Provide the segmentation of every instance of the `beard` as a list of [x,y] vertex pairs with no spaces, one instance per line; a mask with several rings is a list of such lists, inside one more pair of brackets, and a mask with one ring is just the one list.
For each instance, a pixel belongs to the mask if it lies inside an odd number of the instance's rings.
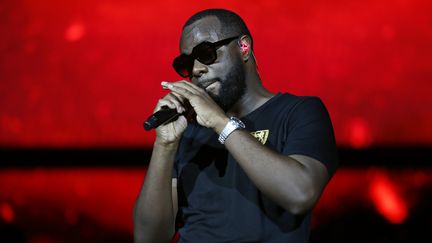
[[218,80],[221,84],[219,94],[214,94],[209,92],[210,97],[226,112],[233,107],[234,104],[241,99],[246,92],[246,86],[244,70],[243,66],[240,59],[236,59],[235,63],[231,67],[228,73],[225,77]]

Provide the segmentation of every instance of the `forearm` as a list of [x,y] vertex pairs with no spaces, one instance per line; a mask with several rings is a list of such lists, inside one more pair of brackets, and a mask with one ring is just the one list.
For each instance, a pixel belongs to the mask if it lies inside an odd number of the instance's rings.
[[261,192],[282,207],[288,211],[295,214],[300,214],[310,209],[314,205],[320,194],[322,189],[319,185],[315,180],[320,178],[314,178],[314,173],[309,167],[290,157],[278,153],[264,146],[259,142],[245,130],[237,130],[228,137],[225,143],[226,147],[238,162],[245,172]]
[[155,143],[151,159],[145,179],[145,181],[135,205],[134,212],[135,242],[164,242],[169,241],[174,233],[174,226],[175,218],[172,200],[172,171],[173,163],[178,145],[177,143],[166,145],[161,145],[156,142]]

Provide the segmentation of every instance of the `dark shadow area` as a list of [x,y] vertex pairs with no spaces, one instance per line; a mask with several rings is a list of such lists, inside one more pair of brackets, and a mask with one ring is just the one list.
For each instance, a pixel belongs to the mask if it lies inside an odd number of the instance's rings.
[[[150,159],[151,153],[151,149],[145,148],[70,148],[63,149],[42,148],[0,148],[0,167],[57,166],[64,166],[68,167],[83,166],[128,166],[147,165]],[[432,147],[426,146],[382,146],[360,149],[356,149],[344,147],[339,147],[338,150],[341,166],[359,167],[376,166],[384,166],[393,168],[398,167],[402,168],[407,167],[431,167],[432,165],[427,159],[432,153]]]

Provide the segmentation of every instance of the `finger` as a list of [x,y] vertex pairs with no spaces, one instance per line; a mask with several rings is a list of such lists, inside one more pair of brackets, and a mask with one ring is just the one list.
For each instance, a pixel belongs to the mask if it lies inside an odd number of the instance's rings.
[[194,90],[198,92],[199,93],[205,93],[205,90],[191,82],[187,81],[181,81],[176,83],[180,83],[181,85],[185,85],[185,88],[188,87],[190,88],[190,91]]
[[162,106],[166,104],[169,108],[176,109],[178,113],[181,113],[185,111],[185,109],[183,103],[184,98],[180,97],[180,96],[175,94],[172,92],[171,92],[165,96],[165,97],[161,99],[161,104],[163,104]]
[[185,109],[183,105],[183,100],[179,95],[172,92],[166,96],[166,100],[167,99],[172,102],[175,106],[178,113],[181,113],[185,111]]
[[[185,110],[182,104],[183,104],[184,100],[186,99],[180,95],[173,92],[166,96],[173,96],[174,100],[173,101],[174,104],[175,102],[177,109],[178,112],[184,112]],[[168,86],[172,87],[171,86],[170,83],[166,81],[162,81],[161,84],[161,85],[163,89],[167,89],[169,90]]]
[[176,109],[176,108],[175,104],[171,101],[167,99],[163,98],[159,100],[154,110],[154,112],[156,112],[160,110],[163,106],[167,106],[172,109]]
[[162,84],[168,89],[172,90],[172,88],[177,87],[179,87],[190,92],[191,93],[197,95],[203,94],[203,90],[192,84],[190,83],[192,82],[184,81],[184,80],[182,81],[169,83],[165,82]]
[[186,98],[176,93],[172,92],[168,93],[172,95],[182,104],[184,104],[185,99]]
[[169,85],[168,88],[173,92],[179,95],[184,97],[185,98],[190,101],[192,99],[198,95],[198,94],[191,92],[189,89],[185,88],[181,85],[176,85],[172,84],[174,85]]

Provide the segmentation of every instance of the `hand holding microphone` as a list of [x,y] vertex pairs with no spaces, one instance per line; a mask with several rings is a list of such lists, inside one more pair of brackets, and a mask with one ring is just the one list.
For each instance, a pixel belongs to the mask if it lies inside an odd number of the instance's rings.
[[[162,87],[171,91],[163,99],[159,100],[158,104],[155,110],[156,113],[148,118],[147,127],[150,129],[165,124],[167,125],[162,127],[165,128],[178,124],[179,120],[184,121],[184,129],[182,126],[180,131],[175,127],[170,131],[181,134],[187,126],[186,118],[192,118],[200,125],[209,128],[211,128],[218,132],[224,127],[229,119],[222,108],[218,105],[208,93],[207,89],[204,89],[191,82],[184,80],[170,83],[166,82],[162,82]],[[157,114],[162,108],[162,106],[167,106],[174,111],[170,111],[166,110]],[[158,132],[162,129],[157,128],[157,134],[160,135]],[[176,110],[178,114],[175,113]]]
[[[188,100],[187,100],[172,92],[169,92],[166,96],[159,100],[157,104],[153,114],[145,121],[143,125],[145,130],[148,131],[152,129],[156,129],[157,137],[163,142],[169,143],[179,139],[182,133],[185,129],[187,125],[188,121],[190,122],[194,121],[196,115]],[[167,89],[166,85],[167,83],[163,81],[162,86],[165,89]]]

